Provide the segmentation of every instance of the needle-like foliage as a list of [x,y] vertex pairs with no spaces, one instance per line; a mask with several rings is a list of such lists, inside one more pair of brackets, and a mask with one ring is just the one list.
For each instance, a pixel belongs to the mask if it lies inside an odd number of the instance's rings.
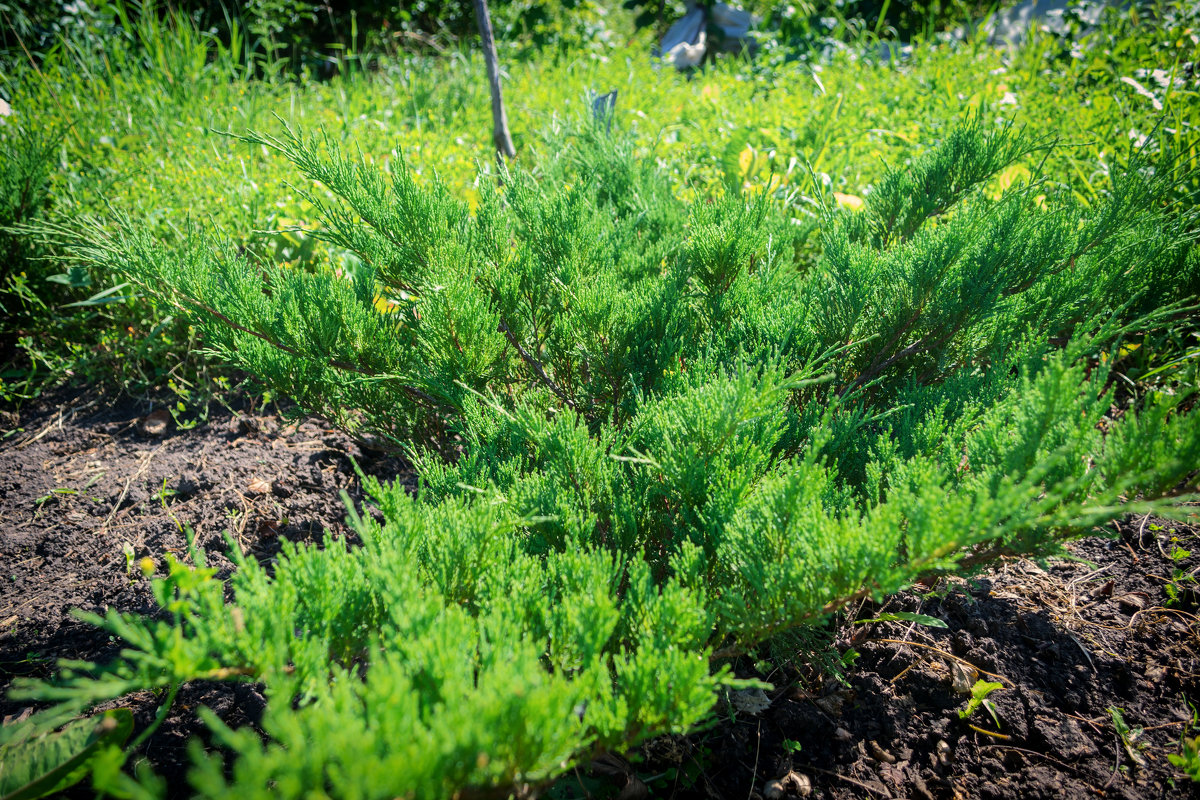
[[760,194],[684,203],[618,138],[586,127],[565,138],[537,175],[515,169],[484,185],[476,212],[393,158],[387,172],[366,165],[324,136],[244,137],[278,151],[312,180],[319,236],[354,255],[354,269],[313,274],[261,265],[202,235],[175,249],[130,226],[113,235],[96,225],[73,248],[87,264],[112,269],[193,313],[211,348],[271,386],[352,429],[406,446],[423,479],[418,493],[366,480],[383,522],[350,512],[362,545],[287,546],[271,570],[242,559],[229,593],[208,568],[174,562],[155,586],[167,620],[112,614],[97,621],[130,643],[118,664],[26,690],[39,697],[77,704],[208,677],[260,681],[269,699],[262,732],[230,730],[206,714],[227,755],[197,753],[192,785],[201,797],[473,797],[545,783],[590,754],[698,725],[731,679],[725,660],[782,631],[815,624],[853,600],[896,592],[925,576],[969,571],[1004,555],[1043,554],[1132,507],[1168,511],[1200,463],[1195,370],[1183,362],[1144,397],[1118,396],[1113,379],[1128,340],[1179,321],[1200,273],[1189,220],[1164,210],[1160,180],[1136,162],[1103,202],[1086,208],[1061,198],[1044,207],[1038,182],[992,197],[985,185],[1001,168],[1046,148],[1011,127],[970,119],[906,168],[887,173],[859,212],[824,211],[817,260],[810,226]]

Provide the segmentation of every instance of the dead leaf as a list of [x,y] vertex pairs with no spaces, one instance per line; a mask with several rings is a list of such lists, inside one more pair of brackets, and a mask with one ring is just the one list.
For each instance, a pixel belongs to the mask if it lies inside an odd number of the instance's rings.
[[781,780],[775,779],[764,783],[763,796],[767,800],[775,800],[786,796],[787,791]]
[[741,713],[758,714],[766,710],[771,704],[770,699],[762,689],[753,688],[751,689],[737,690],[730,693],[729,701],[734,710]]
[[254,478],[249,483],[247,487],[248,493],[254,495],[269,494],[272,490],[272,486],[271,482],[261,478]]
[[1149,595],[1143,592],[1131,592],[1122,595],[1117,598],[1119,605],[1124,608],[1139,611],[1148,607],[1150,599]]
[[970,694],[971,691],[978,677],[978,672],[975,668],[964,665],[957,661],[950,661],[951,684],[954,692],[960,694]]
[[32,707],[26,707],[18,715],[6,715],[0,722],[0,724],[7,726],[23,722],[29,718],[33,714],[34,708]]
[[894,755],[885,750],[874,740],[869,740],[867,746],[871,757],[880,762],[890,764],[894,764],[898,761]]
[[928,592],[936,589],[941,581],[940,577],[934,576],[930,577],[923,577],[916,582],[916,586],[920,588],[920,590]]
[[775,800],[787,796],[808,797],[812,792],[812,785],[811,780],[807,775],[793,771],[790,771],[781,778],[769,781],[764,785],[763,796],[769,800]]

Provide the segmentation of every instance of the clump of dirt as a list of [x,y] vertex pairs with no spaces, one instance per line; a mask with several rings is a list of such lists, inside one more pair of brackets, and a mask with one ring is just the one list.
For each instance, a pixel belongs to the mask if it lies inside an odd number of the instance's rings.
[[[1197,613],[1200,535],[1195,528],[1138,516],[1071,546],[1072,559],[1009,562],[969,580],[952,580],[854,611],[836,629],[836,650],[858,656],[842,679],[814,679],[812,668],[770,655],[738,664],[741,675],[763,677],[778,688],[729,705],[711,728],[699,734],[654,740],[626,759],[611,755],[594,763],[554,791],[561,796],[756,798],[1046,798],[1200,796],[1195,786],[1167,761],[1183,734],[1196,735],[1194,705],[1200,697],[1200,620]],[[0,564],[0,693],[18,677],[49,677],[58,658],[104,661],[116,655],[120,643],[69,615],[72,608],[156,613],[137,561],[186,554],[185,526],[223,577],[232,569],[223,532],[228,531],[243,551],[269,563],[283,539],[311,542],[350,535],[339,491],[363,501],[353,462],[369,475],[412,482],[405,463],[361,446],[315,419],[290,421],[244,397],[188,430],[155,404],[127,399],[111,404],[63,393],[0,420]],[[256,724],[265,703],[256,686],[196,682],[183,688],[167,719],[141,753],[169,783],[172,797],[187,796],[185,743],[206,733],[193,710],[205,704],[234,727]],[[161,699],[147,692],[121,699],[140,728],[150,723]],[[967,717],[962,716],[979,681],[1000,683]],[[2,699],[0,717],[25,714],[26,705]]]

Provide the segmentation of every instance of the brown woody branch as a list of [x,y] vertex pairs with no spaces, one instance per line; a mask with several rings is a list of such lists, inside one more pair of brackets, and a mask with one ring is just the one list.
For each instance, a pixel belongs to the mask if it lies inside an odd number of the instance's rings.
[[526,350],[513,333],[505,321],[501,320],[498,329],[514,347],[522,358],[532,370],[539,380],[545,385],[571,409],[576,409],[576,404],[567,394],[546,372],[542,363]]

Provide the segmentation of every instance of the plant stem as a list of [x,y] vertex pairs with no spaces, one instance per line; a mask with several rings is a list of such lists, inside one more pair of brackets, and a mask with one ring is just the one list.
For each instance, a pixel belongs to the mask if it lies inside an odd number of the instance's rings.
[[180,687],[179,683],[173,683],[170,687],[166,701],[158,708],[154,721],[127,747],[127,752],[133,752],[152,736],[165,720],[171,708]]

